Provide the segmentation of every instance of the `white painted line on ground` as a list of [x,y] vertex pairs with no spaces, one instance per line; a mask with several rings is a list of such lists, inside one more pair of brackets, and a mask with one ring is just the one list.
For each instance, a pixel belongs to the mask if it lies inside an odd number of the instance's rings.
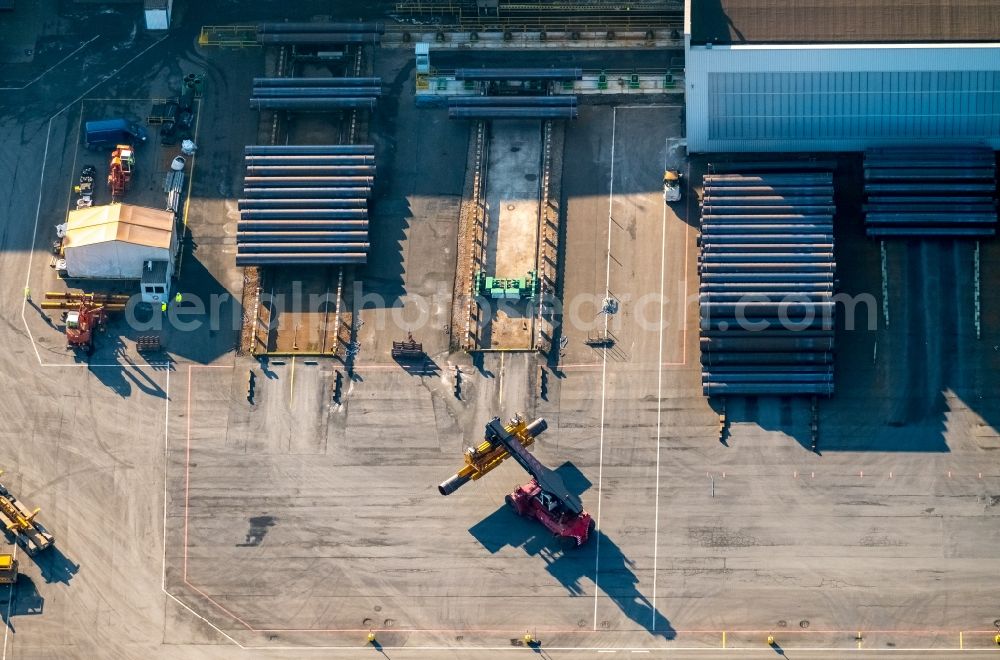
[[163,474],[163,514],[162,539],[163,550],[162,557],[161,582],[161,590],[166,591],[165,586],[166,558],[167,532],[168,475],[169,453],[169,414],[170,392],[170,370],[168,369],[166,373],[165,396],[165,424],[164,447]]
[[87,41],[56,63],[45,70],[33,79],[24,85],[19,87],[0,87],[0,91],[17,91],[25,89],[33,84],[49,73],[51,71],[62,64],[85,47],[100,37],[100,34]]
[[[603,463],[603,446],[605,425],[606,395],[607,348],[603,348],[602,365],[599,447],[599,468],[597,490],[597,512],[595,522],[595,530],[600,530]],[[613,187],[616,123],[616,107],[613,111],[611,150],[611,158],[609,182],[609,206],[607,230],[608,234],[606,260],[606,298],[610,296],[610,276],[612,219],[613,201]],[[600,549],[600,534],[595,540],[594,607],[594,619],[593,628],[596,632],[598,625],[598,593]],[[609,315],[604,313],[604,336],[608,335]]]
[[[664,295],[665,279],[665,257],[667,224],[666,219],[667,204],[664,199],[662,214],[661,233],[660,311],[659,324],[657,374],[656,454],[654,505],[654,537],[651,605],[652,613],[652,621],[650,630],[655,632],[656,618],[656,601],[657,591],[656,587],[658,550],[658,538],[660,471],[660,465],[661,453],[660,449],[661,433],[662,399],[664,313],[665,303]],[[667,142],[665,139],[663,169],[666,170],[667,148]]]

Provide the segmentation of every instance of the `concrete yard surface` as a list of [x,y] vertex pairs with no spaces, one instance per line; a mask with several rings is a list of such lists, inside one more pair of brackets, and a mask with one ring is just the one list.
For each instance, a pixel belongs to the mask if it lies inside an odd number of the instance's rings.
[[[56,547],[32,558],[17,550],[21,574],[9,600],[0,589],[1,658],[414,659],[673,657],[941,658],[996,653],[1000,559],[1000,382],[999,249],[995,241],[980,245],[980,338],[975,334],[975,244],[955,241],[889,241],[883,274],[880,243],[865,238],[860,213],[860,156],[838,154],[836,243],[839,289],[874,302],[856,326],[838,316],[835,397],[816,402],[820,442],[811,450],[812,401],[793,397],[744,397],[727,400],[728,433],[720,437],[720,402],[702,396],[698,328],[699,180],[710,159],[684,156],[682,109],[668,98],[581,100],[578,120],[567,123],[560,169],[562,343],[550,357],[529,352],[449,353],[458,232],[470,131],[441,108],[416,108],[414,61],[404,48],[374,52],[385,93],[368,125],[378,164],[368,264],[347,274],[343,303],[355,322],[357,353],[350,372],[340,359],[300,355],[262,359],[236,354],[245,273],[233,264],[244,147],[258,139],[261,117],[246,107],[251,80],[265,71],[263,50],[197,48],[199,26],[292,17],[287,3],[258,3],[251,17],[239,3],[187,3],[170,34],[130,38],[140,9],[116,3],[117,20],[81,51],[88,64],[68,71],[57,67],[31,85],[0,97],[0,195],[6,206],[0,218],[0,466],[3,482],[56,537]],[[190,326],[167,319],[164,351],[142,358],[134,348],[135,322],[112,323],[89,362],[66,353],[63,329],[24,297],[54,286],[50,247],[81,163],[92,157],[78,149],[80,121],[94,111],[140,115],[146,103],[171,94],[190,71],[205,72],[197,155],[189,160],[190,196],[178,219],[188,227],[179,282]],[[588,544],[572,549],[505,505],[504,497],[530,477],[512,461],[444,498],[436,486],[456,472],[491,418],[517,415],[549,423],[530,451],[562,477],[597,523]],[[537,249],[540,123],[494,125],[488,191],[494,274],[522,278],[534,266]],[[293,16],[377,17],[396,3],[342,6],[308,0]],[[158,205],[163,153],[150,147],[136,198]],[[420,370],[395,362],[389,351],[411,331],[429,357]],[[337,273],[287,270],[280,276],[323,293],[336,286]],[[663,167],[680,166],[689,184],[680,203],[663,203]],[[329,135],[318,116],[308,116],[289,133],[306,140]],[[609,71],[633,67],[632,55],[606,51]],[[559,53],[555,61],[571,66],[593,62],[594,53]],[[506,54],[476,52],[472,66],[502,66]],[[302,319],[315,326],[329,321],[329,309]],[[198,312],[195,297],[218,304]]]

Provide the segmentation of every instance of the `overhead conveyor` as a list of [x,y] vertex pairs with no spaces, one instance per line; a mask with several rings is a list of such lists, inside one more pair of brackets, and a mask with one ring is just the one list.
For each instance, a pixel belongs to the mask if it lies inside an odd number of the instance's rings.
[[369,248],[368,201],[374,181],[374,147],[370,145],[249,146],[245,148],[244,164],[246,169],[243,194],[239,201],[240,219],[237,225],[237,266],[290,265],[341,265],[366,263]]
[[939,237],[974,238],[994,236],[997,224],[996,159],[994,152],[986,147],[957,147],[952,149],[874,149],[865,153],[864,161],[865,199],[864,208],[867,236],[880,238],[913,237],[935,238]]
[[751,395],[829,395],[833,393],[834,293],[835,264],[833,226],[835,211],[832,173],[814,165],[795,172],[791,162],[779,162],[772,168],[765,163],[754,163],[744,172],[736,170],[740,163],[711,167],[703,182],[699,301],[703,392],[708,396]]

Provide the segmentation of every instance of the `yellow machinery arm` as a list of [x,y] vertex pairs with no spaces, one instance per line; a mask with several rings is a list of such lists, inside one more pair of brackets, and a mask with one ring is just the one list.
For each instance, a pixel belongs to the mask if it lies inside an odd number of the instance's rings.
[[[482,442],[477,446],[468,448],[464,455],[465,465],[454,475],[437,487],[442,495],[448,495],[471,480],[477,480],[494,469],[510,456],[503,444],[493,442],[487,439]],[[505,429],[520,442],[522,446],[527,447],[533,444],[536,437],[546,430],[547,425],[544,419],[539,418],[529,424],[518,416],[505,425]]]

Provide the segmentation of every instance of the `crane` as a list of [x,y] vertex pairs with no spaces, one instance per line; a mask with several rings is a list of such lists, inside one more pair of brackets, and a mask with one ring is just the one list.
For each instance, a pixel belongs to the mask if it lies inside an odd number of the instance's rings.
[[517,417],[506,426],[495,416],[487,425],[483,443],[466,451],[466,465],[438,487],[442,495],[448,495],[469,481],[478,479],[511,456],[532,477],[530,481],[518,487],[504,498],[517,515],[534,518],[558,537],[572,539],[578,547],[586,542],[594,523],[578,496],[569,491],[559,474],[545,466],[527,450],[537,436],[546,430],[547,424],[542,417],[528,424]]

